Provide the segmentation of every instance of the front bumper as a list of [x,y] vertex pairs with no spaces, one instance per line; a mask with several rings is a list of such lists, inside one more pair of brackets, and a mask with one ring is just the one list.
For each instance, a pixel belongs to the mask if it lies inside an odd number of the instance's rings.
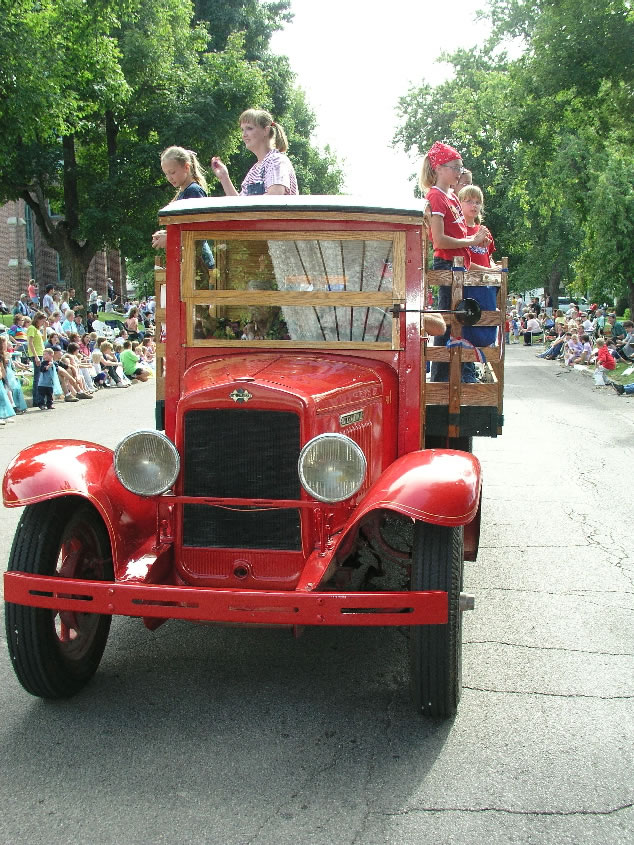
[[6,602],[48,609],[136,617],[164,619],[172,618],[225,623],[279,625],[350,626],[397,626],[446,624],[448,619],[448,594],[442,591],[396,592],[352,592],[346,593],[279,591],[254,591],[234,589],[203,588],[80,580],[7,571],[4,576],[4,597]]

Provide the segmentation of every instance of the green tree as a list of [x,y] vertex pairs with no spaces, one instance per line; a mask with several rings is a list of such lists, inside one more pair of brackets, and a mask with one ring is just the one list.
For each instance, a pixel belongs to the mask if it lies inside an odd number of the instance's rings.
[[267,89],[261,69],[245,60],[240,37],[230,37],[223,52],[209,52],[206,28],[193,24],[190,0],[99,0],[88,5],[81,0],[45,0],[14,5],[2,24],[2,34],[15,36],[13,43],[2,37],[4,88],[0,114],[0,128],[9,151],[0,164],[0,196],[5,200],[21,196],[28,203],[47,242],[60,253],[70,281],[77,290],[84,290],[86,270],[95,252],[103,246],[115,246],[131,257],[146,249],[155,211],[170,197],[157,165],[160,150],[173,142],[204,150],[230,152],[234,124],[245,100],[259,99]]
[[337,191],[342,180],[333,157],[310,146],[314,118],[294,80],[286,59],[268,54],[270,35],[290,19],[288,0],[258,4],[257,0],[210,0],[193,4],[188,0],[71,0],[0,0],[0,127],[6,151],[0,163],[0,200],[23,198],[31,208],[45,240],[60,254],[70,285],[83,292],[86,271],[94,254],[104,246],[118,248],[139,268],[145,261],[150,275],[149,236],[156,223],[155,212],[173,195],[159,168],[159,152],[172,143],[195,149],[204,163],[214,154],[222,155],[236,171],[244,162],[237,117],[247,106],[258,104],[275,109],[281,120],[287,120],[303,190]]
[[[486,15],[493,29],[489,44],[479,51],[459,51],[446,58],[454,67],[454,77],[442,86],[413,88],[401,101],[402,124],[395,139],[409,150],[417,146],[421,154],[435,138],[445,138],[456,145],[488,198],[488,221],[503,252],[512,257],[513,286],[526,289],[543,285],[556,296],[563,284],[584,288],[589,275],[601,280],[607,273],[589,272],[599,259],[598,242],[608,252],[626,258],[615,233],[621,228],[604,225],[613,208],[597,223],[600,203],[616,202],[620,191],[607,191],[607,184],[624,186],[616,162],[625,160],[634,141],[631,46],[634,41],[634,20],[630,4],[621,0],[491,0]],[[606,295],[629,289],[627,281],[611,272]],[[510,61],[504,51],[507,39],[513,39],[524,48],[519,57]]]
[[606,296],[618,300],[625,300],[630,310],[630,314],[634,314],[634,166],[630,150],[625,151],[620,145],[609,145],[601,158],[593,162],[594,169],[589,190],[588,213],[583,248],[576,263],[579,278],[584,280],[584,286],[593,299],[602,301]]
[[251,61],[261,60],[268,50],[271,37],[275,31],[282,29],[284,25],[292,20],[290,9],[290,0],[273,0],[273,2],[259,2],[259,0],[195,0],[194,5],[196,20],[208,23],[211,37],[211,50],[223,51],[231,35],[242,31],[245,35],[245,54],[247,59]]
[[[322,151],[313,145],[312,136],[316,127],[316,118],[306,99],[305,93],[297,87],[287,57],[272,54],[269,49],[271,35],[292,19],[289,0],[262,3],[254,0],[200,0],[195,4],[197,18],[209,26],[214,49],[223,49],[230,33],[240,31],[244,37],[246,56],[257,63],[263,74],[268,90],[258,101],[245,102],[245,106],[268,109],[283,126],[288,137],[290,155],[296,171],[300,192],[306,194],[339,194],[343,183],[343,175],[335,156],[328,147]],[[235,185],[239,186],[245,174],[253,163],[253,157],[242,145],[238,124],[234,128],[234,144],[232,153],[226,162]],[[211,181],[210,190],[217,194],[221,193],[220,185]]]

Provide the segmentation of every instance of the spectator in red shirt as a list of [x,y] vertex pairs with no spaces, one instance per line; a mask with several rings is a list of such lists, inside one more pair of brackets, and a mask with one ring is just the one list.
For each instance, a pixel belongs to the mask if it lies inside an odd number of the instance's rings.
[[[596,342],[597,351],[596,362],[596,370],[599,377],[604,385],[608,385],[612,384],[611,380],[606,377],[606,371],[613,371],[616,367],[616,362],[603,338],[599,338]],[[600,379],[597,383],[601,384]]]

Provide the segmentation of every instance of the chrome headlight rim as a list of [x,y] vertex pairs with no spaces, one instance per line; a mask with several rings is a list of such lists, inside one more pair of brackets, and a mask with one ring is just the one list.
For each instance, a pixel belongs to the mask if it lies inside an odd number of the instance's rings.
[[[303,446],[298,459],[298,472],[303,489],[313,498],[321,502],[329,504],[335,504],[343,502],[357,494],[363,485],[367,472],[367,461],[364,452],[356,442],[346,435],[335,432],[325,432],[314,437]],[[343,442],[355,452],[361,464],[362,472],[353,490],[346,492],[344,496],[332,497],[325,497],[315,492],[306,478],[303,468],[304,461],[307,454],[318,443],[333,439]]]
[[[116,477],[127,490],[139,496],[150,498],[161,495],[173,487],[177,480],[180,472],[180,456],[173,442],[164,433],[154,430],[141,429],[126,435],[119,443],[115,449],[113,463]],[[120,469],[120,458],[126,446],[133,440],[147,436],[157,439],[164,445],[168,447],[168,451],[173,461],[172,470],[168,477],[169,481],[150,491],[144,491],[133,488]]]

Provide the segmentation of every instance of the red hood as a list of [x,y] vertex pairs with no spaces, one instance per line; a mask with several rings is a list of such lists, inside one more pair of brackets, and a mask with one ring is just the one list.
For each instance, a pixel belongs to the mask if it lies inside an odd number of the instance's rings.
[[183,395],[187,396],[223,386],[238,383],[246,387],[251,383],[288,393],[307,403],[312,401],[318,411],[322,411],[338,406],[345,391],[345,402],[365,402],[385,394],[395,387],[395,372],[385,363],[364,359],[360,364],[349,359],[341,360],[331,355],[324,356],[303,354],[258,353],[195,363],[185,373],[183,381]]

